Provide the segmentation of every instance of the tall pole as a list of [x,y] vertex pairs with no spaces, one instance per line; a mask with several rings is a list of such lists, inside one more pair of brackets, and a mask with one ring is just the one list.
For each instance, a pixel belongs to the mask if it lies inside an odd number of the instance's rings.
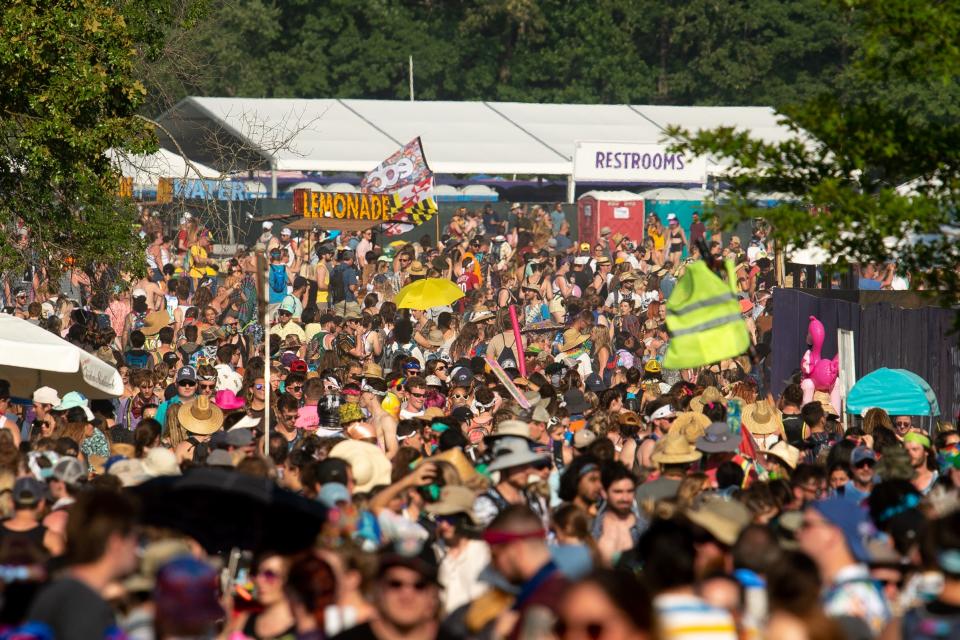
[[413,102],[414,100],[414,87],[413,64],[413,58],[411,54],[409,57],[409,83],[410,101]]
[[263,442],[264,456],[269,457],[270,420],[271,398],[271,371],[270,346],[269,299],[269,277],[270,265],[268,255],[266,261],[266,268],[263,273],[264,281],[263,290],[265,295],[261,296],[264,339],[264,393]]

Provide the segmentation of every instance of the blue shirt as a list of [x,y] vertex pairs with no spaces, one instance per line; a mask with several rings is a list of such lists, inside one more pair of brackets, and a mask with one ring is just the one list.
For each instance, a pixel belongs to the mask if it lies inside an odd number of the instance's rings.
[[880,281],[875,280],[868,278],[860,277],[858,287],[861,290],[881,290],[882,284]]

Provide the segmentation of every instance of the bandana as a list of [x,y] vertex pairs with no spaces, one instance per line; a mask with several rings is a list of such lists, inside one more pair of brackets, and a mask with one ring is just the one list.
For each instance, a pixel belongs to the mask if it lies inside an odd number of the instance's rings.
[[903,437],[904,443],[915,443],[920,444],[925,448],[930,448],[931,444],[930,438],[921,433],[915,432],[909,432]]
[[364,392],[370,393],[377,396],[386,396],[386,391],[381,392],[374,389],[364,380],[361,384],[361,391]]
[[543,529],[524,533],[515,533],[499,531],[493,531],[489,530],[484,532],[482,537],[485,542],[490,545],[500,545],[507,544],[518,541],[533,539],[545,539],[546,533]]

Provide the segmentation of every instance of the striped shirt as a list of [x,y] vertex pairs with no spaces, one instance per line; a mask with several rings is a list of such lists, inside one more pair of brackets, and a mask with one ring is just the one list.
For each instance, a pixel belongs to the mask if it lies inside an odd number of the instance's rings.
[[732,617],[727,611],[710,606],[700,598],[693,595],[671,594],[662,594],[654,598],[653,604],[659,618],[661,637],[665,640],[737,640],[737,631]]

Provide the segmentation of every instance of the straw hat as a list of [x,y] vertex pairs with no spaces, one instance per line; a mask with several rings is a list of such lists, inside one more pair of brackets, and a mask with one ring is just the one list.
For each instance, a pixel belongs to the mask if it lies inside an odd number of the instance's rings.
[[653,453],[650,459],[656,464],[674,464],[691,463],[699,460],[702,456],[701,452],[695,449],[687,440],[684,436],[678,433],[668,433],[668,435],[657,442]]
[[200,435],[209,435],[219,430],[223,422],[223,411],[215,405],[211,404],[206,396],[197,396],[195,400],[180,407],[177,414],[180,424],[189,432]]
[[758,436],[784,432],[782,422],[768,402],[764,399],[747,406],[743,412],[742,421],[744,425],[751,434]]
[[704,406],[712,402],[715,403],[725,404],[725,400],[721,392],[715,386],[707,386],[700,395],[692,398],[690,404],[690,409],[702,413]]
[[368,362],[363,366],[362,377],[365,378],[383,380],[383,368],[372,362]]
[[427,271],[422,262],[414,260],[410,265],[408,270],[408,274],[414,276],[423,276],[427,274]]
[[705,499],[697,509],[686,510],[686,517],[692,522],[707,530],[718,541],[731,547],[735,543],[741,532],[751,522],[751,512],[740,501],[721,498]]
[[473,512],[473,505],[476,495],[474,491],[464,486],[448,485],[442,488],[439,501],[433,503],[429,503],[425,506],[425,510],[429,513],[437,515],[443,515],[466,514],[470,519],[475,521],[475,516]]
[[778,440],[774,445],[765,451],[766,455],[776,457],[792,470],[796,468],[800,457],[800,450],[782,440]]
[[148,313],[145,317],[144,324],[139,330],[146,336],[156,335],[163,327],[168,326],[171,322],[171,317],[167,310],[155,311]]
[[560,351],[566,352],[574,349],[581,345],[589,339],[589,335],[581,334],[576,328],[571,328],[563,331],[563,342],[560,347]]
[[350,465],[354,477],[356,493],[366,493],[378,486],[391,484],[391,464],[384,453],[375,445],[359,440],[346,440],[337,444],[330,450],[329,457],[345,461]]
[[416,467],[426,461],[435,462],[444,462],[450,464],[458,473],[461,483],[470,487],[474,487],[486,484],[486,479],[476,469],[466,456],[461,448],[457,447],[432,456],[425,459],[422,458],[415,463]]
[[439,347],[443,345],[444,339],[443,333],[439,328],[435,328],[430,330],[426,338],[429,344],[435,347]]
[[683,435],[690,444],[694,445],[699,437],[703,436],[707,427],[710,425],[710,419],[705,416],[701,413],[690,411],[678,413],[668,432]]

